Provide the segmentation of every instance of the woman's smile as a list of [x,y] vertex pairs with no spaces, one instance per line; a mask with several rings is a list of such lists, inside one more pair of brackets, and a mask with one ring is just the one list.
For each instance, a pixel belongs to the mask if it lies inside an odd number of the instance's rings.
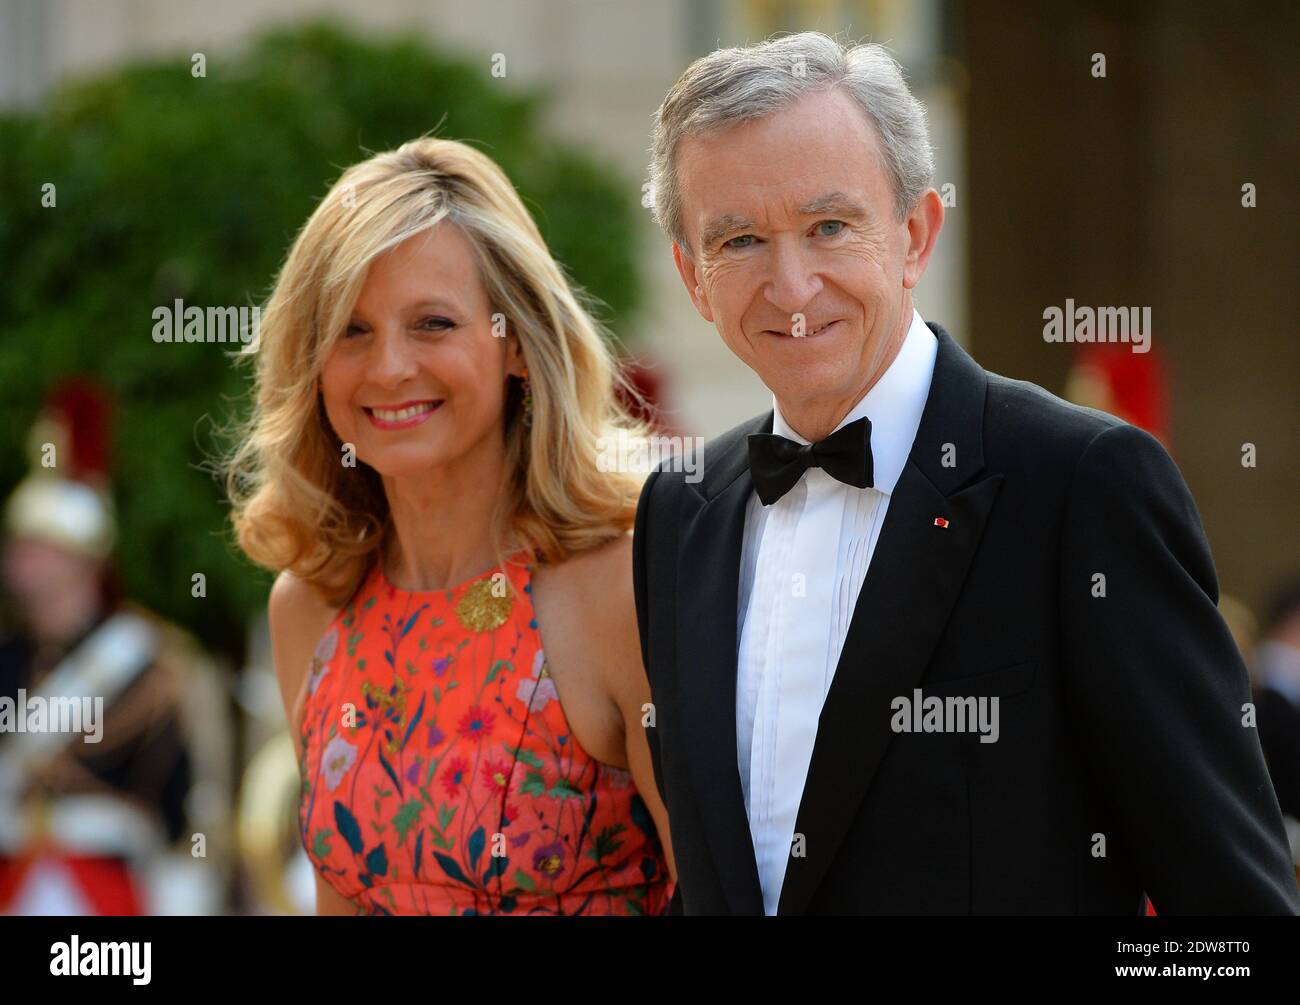
[[362,406],[372,425],[380,429],[391,430],[411,428],[424,422],[444,403],[442,399],[434,400],[408,401],[392,407]]

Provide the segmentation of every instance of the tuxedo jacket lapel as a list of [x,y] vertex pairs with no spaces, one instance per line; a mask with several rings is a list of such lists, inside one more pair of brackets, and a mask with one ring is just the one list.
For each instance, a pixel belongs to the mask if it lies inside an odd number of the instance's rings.
[[891,700],[910,693],[921,678],[957,598],[1001,482],[1001,476],[983,478],[982,419],[987,378],[982,369],[938,326],[930,323],[940,341],[930,393],[908,461],[891,497],[882,530],[857,602],[822,713],[796,824],[806,854],[788,860],[778,913],[803,914],[832,863],[890,741]]
[[683,515],[679,552],[678,633],[679,714],[688,749],[692,751],[691,769],[699,810],[719,880],[733,914],[763,914],[762,894],[738,769],[736,706],[739,571],[746,509],[753,490],[748,461],[747,436],[772,430],[771,411],[722,438],[704,460],[704,476]]

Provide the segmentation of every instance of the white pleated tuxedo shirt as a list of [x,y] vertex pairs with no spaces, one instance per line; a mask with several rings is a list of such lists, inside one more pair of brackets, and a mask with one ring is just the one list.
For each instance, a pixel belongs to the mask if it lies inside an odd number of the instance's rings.
[[[768,508],[753,494],[746,510],[738,600],[737,759],[767,915],[776,913],[820,716],[894,488],[914,442],[930,387],[938,341],[915,310],[899,354],[877,382],[836,428],[866,416],[870,421],[874,487],[861,489],[838,482],[819,468],[809,468],[791,490]],[[774,433],[800,443],[810,442],[787,425],[774,398]]]

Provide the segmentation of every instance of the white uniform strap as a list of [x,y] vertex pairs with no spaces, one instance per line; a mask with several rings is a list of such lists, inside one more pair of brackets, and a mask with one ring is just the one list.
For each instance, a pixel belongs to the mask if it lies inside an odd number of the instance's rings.
[[[158,648],[157,633],[145,619],[133,613],[123,611],[115,614],[100,625],[44,679],[38,693],[48,704],[55,699],[102,698],[105,709],[154,661]],[[17,786],[28,776],[35,765],[52,758],[82,733],[46,731],[40,732],[14,732],[0,746],[0,802],[14,798]],[[15,709],[15,716],[25,716],[26,709],[20,706]]]

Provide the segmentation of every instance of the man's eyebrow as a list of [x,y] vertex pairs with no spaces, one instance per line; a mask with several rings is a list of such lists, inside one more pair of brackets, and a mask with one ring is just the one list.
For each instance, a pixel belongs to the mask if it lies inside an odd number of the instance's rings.
[[716,241],[735,230],[750,228],[756,225],[752,220],[735,214],[725,213],[710,221],[702,230],[701,237],[701,247],[706,248],[711,247]]
[[830,192],[816,197],[796,210],[801,215],[810,216],[827,214],[863,218],[868,215],[865,207],[856,200],[842,192]]
[[[838,191],[819,195],[796,210],[799,215],[812,216],[828,214],[863,220],[869,215],[865,206],[849,195]],[[747,229],[756,226],[752,220],[736,214],[725,213],[710,221],[701,231],[701,247],[708,248],[733,231]]]

